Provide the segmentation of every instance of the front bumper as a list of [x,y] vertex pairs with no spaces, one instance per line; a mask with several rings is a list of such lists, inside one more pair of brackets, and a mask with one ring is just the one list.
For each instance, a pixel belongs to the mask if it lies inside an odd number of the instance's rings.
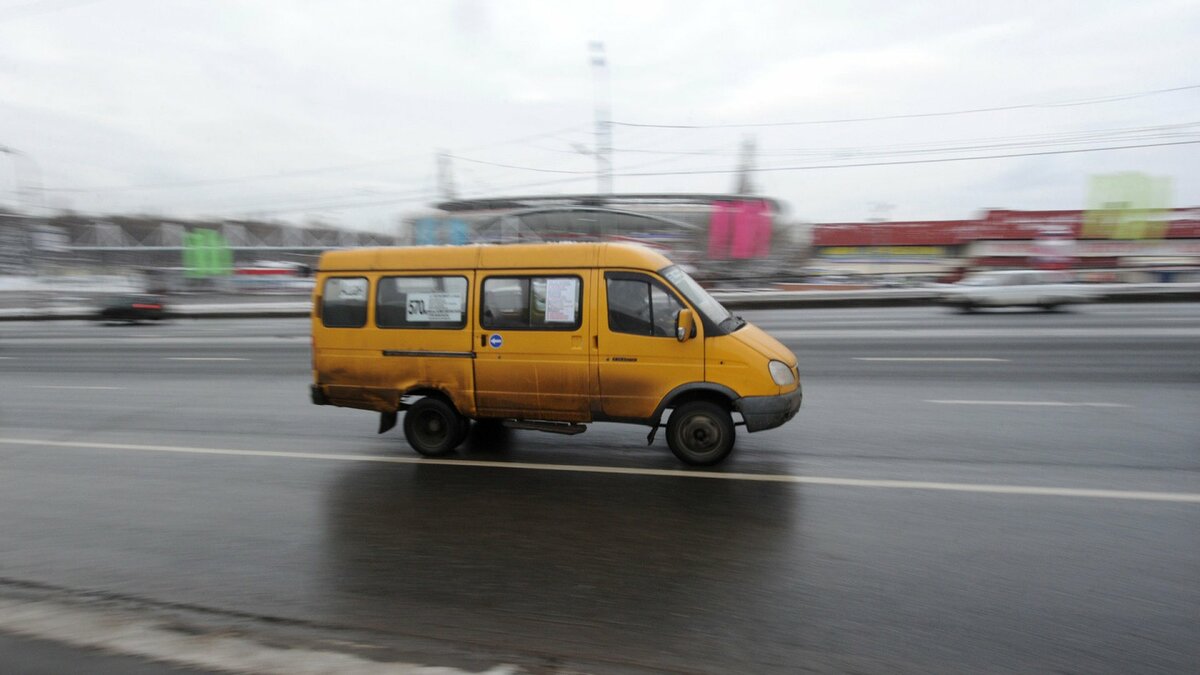
[[801,405],[802,399],[802,388],[798,385],[795,390],[787,394],[772,396],[745,397],[738,399],[733,403],[735,410],[741,413],[745,421],[745,427],[748,432],[754,432],[774,428],[782,425],[794,417]]

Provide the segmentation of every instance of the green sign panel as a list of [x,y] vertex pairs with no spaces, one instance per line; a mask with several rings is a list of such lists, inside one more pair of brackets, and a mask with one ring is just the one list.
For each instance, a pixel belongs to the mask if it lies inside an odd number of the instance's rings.
[[1081,236],[1085,238],[1104,238],[1129,240],[1144,239],[1161,239],[1169,226],[1171,182],[1169,178],[1154,176],[1133,172],[1106,175],[1096,175],[1091,177]]
[[185,234],[184,239],[183,264],[186,276],[192,278],[201,278],[219,276],[229,276],[232,272],[232,252],[223,236],[217,230],[197,229]]

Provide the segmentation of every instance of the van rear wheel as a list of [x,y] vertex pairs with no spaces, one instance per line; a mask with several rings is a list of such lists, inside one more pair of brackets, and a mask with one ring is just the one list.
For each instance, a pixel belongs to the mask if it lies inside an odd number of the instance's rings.
[[731,415],[727,409],[708,401],[694,401],[680,406],[671,413],[667,426],[667,439],[669,447],[678,459],[690,465],[705,466],[716,464],[725,459],[733,448],[735,431]]
[[413,404],[404,415],[404,431],[406,440],[413,449],[424,456],[442,456],[454,450],[465,438],[463,431],[468,421],[450,404],[438,398],[432,397],[425,397]]

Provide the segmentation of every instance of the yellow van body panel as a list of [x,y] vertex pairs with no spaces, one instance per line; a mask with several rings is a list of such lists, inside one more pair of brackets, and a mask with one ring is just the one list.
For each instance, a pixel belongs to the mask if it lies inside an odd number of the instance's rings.
[[753,324],[748,324],[727,337],[733,337],[740,341],[770,360],[780,361],[791,367],[797,366],[797,360],[793,353],[772,336]]
[[[675,289],[669,292],[697,316],[695,334],[682,342],[672,335],[645,335],[609,330],[606,272],[647,278],[669,290],[675,288],[657,273],[672,264],[665,256],[642,246],[611,243],[559,243],[356,249],[324,253],[318,266],[312,318],[314,401],[389,413],[405,409],[404,397],[440,391],[462,415],[477,418],[508,418],[562,422],[623,421],[655,425],[673,393],[698,390],[727,396],[733,409],[756,421],[749,431],[783,424],[800,404],[799,382],[778,386],[767,367],[771,360],[781,361],[795,372],[796,357],[775,339],[750,324],[726,335],[706,334],[713,326],[700,321],[698,309]],[[481,304],[486,280],[507,277],[537,278],[576,277],[582,282],[579,326],[486,328]],[[384,278],[461,276],[468,281],[460,328],[379,327],[376,298]],[[367,285],[365,323],[349,327],[327,327],[321,315],[324,288],[329,280],[364,279]],[[404,313],[403,305],[415,290],[402,300],[388,300],[387,312]],[[523,307],[532,317],[538,307]]]
[[554,244],[505,245],[481,247],[479,262],[479,268],[486,270],[520,270],[553,268],[588,269],[596,267],[600,245],[585,243],[560,243]]
[[[775,384],[768,371],[769,359],[755,350],[747,348],[746,342],[739,340],[736,333],[712,338],[707,341],[707,378],[710,382],[728,387],[742,396],[772,396],[784,393],[779,386]],[[737,332],[747,330],[748,325]]]

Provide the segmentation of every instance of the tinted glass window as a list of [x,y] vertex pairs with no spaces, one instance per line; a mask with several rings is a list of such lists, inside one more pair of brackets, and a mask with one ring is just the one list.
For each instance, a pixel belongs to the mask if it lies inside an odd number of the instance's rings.
[[379,281],[376,302],[376,325],[386,328],[451,329],[460,329],[466,325],[467,285],[466,277],[385,277]]
[[492,277],[483,281],[483,300],[481,310],[481,325],[487,329],[573,330],[581,326],[582,298],[582,285],[579,277]]
[[676,298],[657,285],[651,284],[651,309],[653,329],[653,335],[660,336],[673,337],[675,332],[676,317],[682,306]]
[[674,335],[676,317],[682,306],[676,297],[657,284],[649,281],[621,278],[607,278],[608,315],[609,327],[611,331],[639,335],[669,337]]
[[607,279],[608,318],[610,331],[648,336],[652,334],[650,291],[649,282],[620,279]]
[[326,280],[322,296],[322,309],[321,316],[323,324],[328,327],[361,327],[365,325],[367,313],[367,296],[368,284],[367,279],[359,277],[334,277]]

